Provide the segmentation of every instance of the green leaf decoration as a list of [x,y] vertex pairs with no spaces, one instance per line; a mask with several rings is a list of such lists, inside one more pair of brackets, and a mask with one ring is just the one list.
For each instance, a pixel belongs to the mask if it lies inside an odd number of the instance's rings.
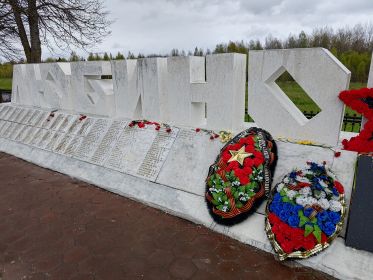
[[234,192],[233,195],[236,201],[239,197],[239,192]]
[[300,217],[299,227],[303,227],[308,221],[309,223],[309,218],[308,218],[304,216],[302,217]]
[[319,244],[320,242],[321,244],[321,230],[318,225],[314,225],[313,227],[314,229],[313,234],[316,238]]
[[280,194],[282,197],[286,196],[286,192],[282,189],[280,192]]
[[212,204],[216,206],[219,205],[219,202],[214,199],[211,201]]
[[306,237],[314,231],[314,227],[308,224],[306,224],[305,228],[305,232],[304,236]]

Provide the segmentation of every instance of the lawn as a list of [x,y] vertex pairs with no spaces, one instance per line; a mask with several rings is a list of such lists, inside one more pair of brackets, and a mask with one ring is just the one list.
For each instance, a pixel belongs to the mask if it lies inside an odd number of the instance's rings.
[[[304,111],[309,112],[319,112],[320,110],[318,107],[309,97],[305,96],[305,94],[303,90],[297,83],[293,82],[278,82],[279,87],[284,91],[287,95],[303,113]],[[350,89],[356,89],[361,88],[366,86],[366,84],[360,83],[350,83]],[[345,113],[350,115],[355,114],[359,115],[354,111],[347,107]]]
[[12,79],[8,78],[0,78],[0,90],[11,90],[12,88]]

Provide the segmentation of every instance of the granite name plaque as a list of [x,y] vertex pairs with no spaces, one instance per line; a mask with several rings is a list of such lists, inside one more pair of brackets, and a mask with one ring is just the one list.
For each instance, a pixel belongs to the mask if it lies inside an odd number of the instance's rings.
[[363,155],[358,158],[358,165],[356,171],[356,181],[355,188],[352,195],[346,238],[346,245],[358,249],[373,252],[373,199],[373,157]]

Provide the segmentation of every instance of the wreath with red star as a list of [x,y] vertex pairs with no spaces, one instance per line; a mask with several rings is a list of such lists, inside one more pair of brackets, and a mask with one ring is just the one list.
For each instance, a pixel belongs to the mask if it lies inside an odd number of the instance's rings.
[[210,166],[209,172],[206,181],[206,201],[212,217],[218,223],[226,225],[231,225],[240,222],[247,217],[255,202],[269,193],[273,172],[277,157],[276,155],[277,151],[276,145],[270,134],[264,130],[257,128],[251,128],[242,132],[236,136],[223,147],[214,164]]

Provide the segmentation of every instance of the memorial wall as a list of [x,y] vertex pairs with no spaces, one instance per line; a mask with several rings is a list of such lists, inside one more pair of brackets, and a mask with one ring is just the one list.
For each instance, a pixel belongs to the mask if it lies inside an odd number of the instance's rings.
[[[292,169],[305,167],[307,161],[324,163],[332,170],[344,188],[345,209],[348,213],[354,178],[357,153],[341,149],[340,139],[349,136],[340,132],[345,107],[338,97],[340,92],[348,88],[351,73],[327,50],[320,48],[307,49],[251,51],[248,57],[241,54],[220,54],[198,57],[147,58],[135,60],[57,63],[18,65],[14,67],[12,103],[0,104],[0,150],[47,168],[72,176],[121,195],[134,199],[203,225],[246,243],[270,252],[274,252],[265,232],[265,203],[259,204],[250,217],[242,222],[230,227],[219,224],[210,217],[205,201],[206,179],[210,165],[214,162],[224,145],[219,137],[219,132],[224,131],[233,135],[252,126],[260,126],[271,134],[277,147],[278,162],[273,175],[273,187]],[[372,256],[345,246],[344,240],[348,215],[342,217],[344,224],[338,237],[329,249],[301,263],[313,267],[334,276],[349,279],[351,275],[372,275],[373,268],[363,266],[373,260]],[[320,113],[310,120],[306,119],[274,81],[285,71],[289,72],[321,109]],[[248,111],[256,123],[244,123],[246,86],[248,89]],[[248,87],[246,83],[246,70],[247,58],[248,62]],[[314,145],[299,145],[306,140]],[[350,265],[340,266],[341,259]],[[277,138],[288,138],[283,142]]]

